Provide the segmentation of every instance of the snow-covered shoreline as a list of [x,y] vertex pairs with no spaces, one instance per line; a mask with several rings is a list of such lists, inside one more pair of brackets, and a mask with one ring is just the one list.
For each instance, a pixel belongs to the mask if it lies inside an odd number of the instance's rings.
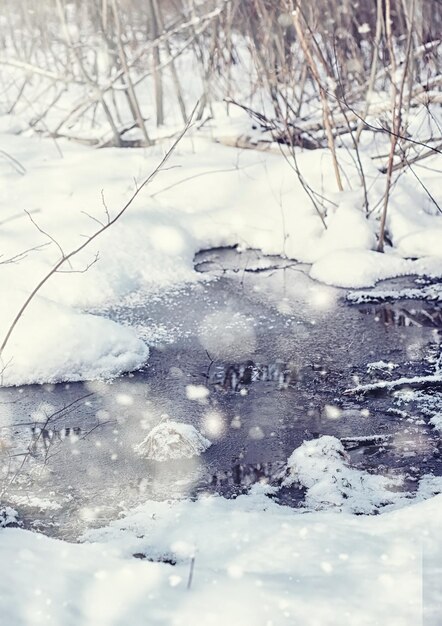
[[[371,286],[381,279],[409,274],[442,276],[442,218],[429,207],[428,199],[409,173],[402,176],[392,192],[389,211],[389,229],[394,245],[385,255],[374,251],[376,221],[365,217],[360,190],[337,193],[330,155],[324,150],[299,152],[299,165],[313,189],[326,189],[329,205],[326,231],[288,163],[282,156],[226,147],[198,134],[182,140],[166,169],[143,191],[121,220],[48,282],[24,316],[3,355],[3,386],[109,377],[141,366],[147,359],[148,349],[132,328],[121,329],[97,318],[87,317],[81,312],[117,301],[124,295],[140,290],[146,293],[203,279],[193,269],[193,257],[198,250],[212,246],[233,245],[258,248],[267,254],[280,254],[311,265],[310,276],[320,282],[340,287],[357,288]],[[3,336],[26,296],[63,253],[70,251],[84,236],[93,233],[108,211],[113,216],[144,176],[155,168],[166,148],[162,143],[150,149],[123,150],[115,148],[96,150],[60,140],[61,157],[52,141],[25,132],[21,135],[1,134],[2,147],[25,167],[23,176],[5,159],[0,162],[0,173],[4,182],[0,198],[3,225],[0,236],[1,256],[0,288],[2,295],[0,326]],[[369,199],[373,204],[383,196],[383,182],[370,160],[370,144],[363,151],[366,175],[370,183]],[[95,326],[96,350],[91,350],[86,339],[83,343],[76,327]],[[358,173],[345,149],[339,155],[350,177]],[[426,184],[437,195],[434,174],[423,174]],[[39,318],[39,340],[34,341],[28,331]],[[48,345],[47,368],[41,357],[40,344]],[[51,336],[65,354],[62,368]],[[51,332],[64,319],[68,332]],[[75,333],[75,359],[69,360],[74,348],[69,339]],[[40,231],[24,213],[30,212]],[[220,120],[220,129],[231,122]],[[238,124],[247,125],[247,120],[241,117]]]

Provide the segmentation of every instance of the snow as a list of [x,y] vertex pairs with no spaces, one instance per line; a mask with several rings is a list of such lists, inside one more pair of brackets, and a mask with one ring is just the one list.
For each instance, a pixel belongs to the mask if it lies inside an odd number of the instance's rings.
[[358,27],[358,32],[361,34],[368,34],[370,31],[370,27],[368,23],[363,23],[362,25]]
[[[442,515],[441,478],[424,475],[413,498],[399,490],[401,478],[375,475],[352,467],[341,440],[326,436],[303,443],[288,459],[284,485],[304,489],[302,508],[295,510],[277,504],[269,496],[278,494],[261,484],[234,500],[204,496],[195,501],[146,502],[104,528],[88,531],[81,546],[7,527],[0,531],[0,554],[9,565],[0,578],[0,611],[5,624],[82,626],[227,624],[238,626],[337,625],[368,626],[387,621],[394,626],[416,626],[424,614],[430,626],[440,624],[441,593],[431,581],[440,579],[442,557],[438,539]],[[149,356],[148,342],[165,342],[163,326],[141,331],[105,319],[105,308],[130,295],[149,302],[157,291],[210,279],[193,271],[194,253],[211,246],[236,245],[310,264],[310,278],[329,285],[357,289],[375,285],[379,280],[408,274],[442,276],[441,217],[409,172],[400,177],[392,192],[387,222],[392,245],[384,255],[376,252],[378,225],[374,214],[366,215],[360,185],[338,194],[330,156],[326,150],[299,152],[297,161],[309,185],[326,197],[320,204],[327,230],[286,160],[278,151],[246,151],[216,143],[251,128],[245,117],[222,118],[217,106],[211,134],[195,133],[180,144],[169,165],[140,195],[123,219],[47,282],[20,320],[3,355],[2,385],[11,385],[111,378],[143,366]],[[4,156],[0,162],[2,227],[0,233],[0,326],[3,336],[27,295],[63,254],[77,246],[110,215],[115,215],[143,178],[154,169],[168,145],[166,141],[144,150],[92,149],[62,141],[55,143],[34,136],[20,117],[1,116],[1,147],[18,162]],[[239,363],[253,355],[257,347],[253,320],[226,307],[206,317],[197,337],[210,357]],[[212,443],[191,425],[167,419],[156,426],[135,449],[144,458],[161,462],[203,454]],[[371,143],[362,139],[361,156],[367,176],[369,205],[372,209],[384,194],[384,181],[370,158]],[[440,381],[438,372],[431,376],[384,381],[355,387],[350,393]],[[215,442],[227,427],[215,407],[204,414],[203,431]],[[347,149],[338,149],[338,158],[351,182],[359,179]],[[209,390],[203,385],[186,385],[186,398],[204,405]],[[335,303],[323,286],[311,295],[314,308],[328,308]],[[435,175],[422,170],[422,178],[435,198],[441,199]],[[425,286],[409,294],[441,297],[437,286]],[[13,509],[2,509],[1,526],[17,522]],[[262,441],[265,432],[257,425],[247,430],[251,440]],[[340,408],[327,404],[323,412],[330,421],[339,417]],[[27,503],[50,510],[59,505],[40,499]],[[116,397],[117,406],[130,406],[131,398],[123,393]],[[370,364],[370,371],[391,369],[380,360]],[[196,564],[191,587],[187,589],[192,558]],[[367,292],[355,292],[350,298],[362,302]],[[440,429],[439,415],[433,416],[432,425]],[[236,415],[231,425],[238,428],[242,420]],[[23,211],[29,210],[40,231]],[[392,292],[376,290],[381,298]]]
[[206,386],[202,385],[186,385],[186,397],[191,400],[202,401],[206,399],[210,395],[210,390]]
[[[195,502],[147,502],[107,527],[89,532],[83,545],[71,544],[19,529],[5,529],[0,532],[0,550],[7,567],[0,578],[0,611],[5,624],[17,626],[90,626],[192,625],[197,624],[248,626],[291,625],[297,623],[306,626],[371,626],[388,622],[395,626],[415,626],[425,620],[426,626],[437,626],[440,622],[440,588],[431,582],[440,579],[440,526],[442,522],[442,495],[406,509],[371,517],[323,512],[298,514],[273,502],[260,492],[256,493],[229,501],[219,497],[204,497]],[[191,560],[194,555],[195,565],[191,588],[187,590]],[[175,567],[162,561],[175,559]],[[134,554],[145,555],[147,559],[133,558]]]
[[[213,137],[252,126],[243,112],[228,118],[216,114],[210,133],[195,131],[182,141],[168,165],[138,197],[123,218],[51,278],[38,294],[54,304],[35,304],[45,310],[39,331],[46,342],[59,315],[67,320],[67,306],[72,310],[72,323],[82,325],[80,315],[89,309],[99,310],[129,294],[143,293],[147,301],[155,291],[209,279],[194,271],[193,260],[196,251],[213,246],[236,245],[261,249],[266,255],[278,254],[311,265],[310,276],[321,283],[353,289],[371,286],[381,279],[408,274],[440,276],[442,272],[440,237],[442,219],[412,175],[402,174],[392,192],[387,225],[394,246],[383,255],[375,251],[378,223],[372,213],[367,217],[359,184],[338,194],[331,159],[327,150],[299,151],[298,164],[308,184],[326,198],[318,209],[324,214],[326,229],[292,169],[280,153],[243,150],[213,142]],[[57,144],[28,132],[18,135],[22,118],[0,116],[2,148],[21,164],[19,170],[7,157],[0,161],[1,190],[0,207],[3,223],[0,235],[0,287],[4,302],[18,304],[65,253],[75,248],[110,216],[114,216],[145,176],[155,169],[168,145],[167,139],[148,149],[123,150],[114,148],[97,150],[58,139]],[[32,339],[25,347],[26,320],[14,331],[15,343],[9,346],[8,358],[14,358],[2,384],[107,377],[139,367],[147,358],[147,349],[126,329],[98,328],[99,321],[86,317],[85,323],[94,324],[99,345],[92,351],[87,343],[88,333],[77,333],[77,358],[73,358],[72,343],[68,336],[60,344],[59,352],[64,351],[64,364],[57,375],[62,356],[47,351],[51,358],[37,362],[39,353]],[[235,358],[239,343],[221,346],[219,329],[226,325],[221,313],[201,331],[201,342],[211,354],[218,349],[222,358]],[[369,189],[368,200],[371,208],[383,197],[383,182],[369,155],[373,146],[369,143],[360,150]],[[254,335],[248,319],[237,320],[231,335],[242,334],[241,350],[246,355],[254,350]],[[338,158],[349,179],[359,179],[350,151],[338,148]],[[0,309],[0,325],[4,336],[13,310],[9,305]],[[421,176],[436,198],[440,193],[431,174],[424,170]],[[143,335],[155,343],[155,329]],[[24,211],[30,211],[34,224]]]
[[437,413],[430,419],[430,423],[435,429],[441,433],[442,433],[442,413]]
[[30,507],[37,510],[41,512],[46,511],[55,511],[62,508],[60,503],[50,499],[36,496],[28,495],[20,495],[14,494],[9,498],[13,504],[19,508],[24,507]]
[[[17,525],[17,511],[0,506],[0,616],[6,626],[224,625],[245,626],[370,626],[387,623],[392,626],[439,626],[442,622],[441,564],[442,478],[428,474],[420,480],[414,497],[399,490],[401,478],[371,474],[352,467],[341,440],[327,436],[305,442],[289,457],[283,486],[303,489],[304,501],[296,510],[276,504],[279,490],[260,485],[234,500],[203,496],[195,501],[146,502],[105,527],[88,531],[78,545],[6,526]],[[378,170],[379,155],[388,151],[388,137],[364,131],[358,148],[366,185],[365,197],[350,137],[337,138],[337,155],[346,191],[338,192],[329,150],[296,151],[297,166],[315,198],[315,207],[280,148],[268,141],[264,151],[242,149],[234,144],[243,136],[258,148],[262,136],[242,111],[213,101],[209,119],[181,142],[165,170],[141,193],[122,219],[49,279],[18,322],[0,362],[1,386],[113,378],[143,366],[149,358],[149,346],[174,341],[166,325],[130,327],[106,319],[107,307],[126,301],[149,304],[158,292],[211,279],[194,271],[194,256],[199,250],[218,246],[260,249],[266,254],[309,265],[309,277],[322,284],[356,290],[371,287],[383,279],[411,275],[442,277],[442,194],[440,183],[440,154],[431,157],[395,177],[388,206],[386,254],[376,252],[380,210],[385,191],[385,176]],[[173,111],[166,111],[167,125],[153,133],[159,142],[151,149],[93,149],[63,140],[45,139],[28,124],[45,109],[45,101],[8,104],[9,78],[18,86],[20,71],[3,69],[5,89],[0,109],[20,112],[0,116],[0,344],[29,294],[55,264],[118,212],[145,177],[154,170],[171,141]],[[213,442],[222,437],[228,425],[215,403],[202,417],[203,435],[191,425],[168,419],[159,423],[135,449],[141,457],[162,463],[203,454]],[[258,348],[253,318],[231,311],[228,302],[206,317],[197,337],[210,358],[239,363],[255,355]],[[442,381],[442,355],[432,375],[390,379],[394,364],[378,361],[366,365],[369,374],[380,370],[390,380],[355,386],[348,395]],[[440,135],[439,112],[424,106],[410,109],[406,129],[417,141]],[[354,302],[410,297],[442,300],[440,285],[432,285],[405,291],[355,291],[347,297]],[[88,99],[87,89],[67,86],[44,120],[53,129],[74,103]],[[186,86],[186,106],[197,100],[204,83],[186,53],[175,60]],[[43,496],[15,495],[12,504],[55,513],[63,505]],[[335,306],[336,292],[320,285],[309,294],[312,312]],[[71,134],[87,139],[104,137],[99,110],[94,128],[79,120]],[[208,404],[209,389],[202,385],[186,385],[186,398],[198,409]],[[245,93],[256,87],[241,63],[236,63],[228,82],[240,79]],[[138,87],[147,119],[152,119],[151,88]],[[132,396],[116,393],[114,399],[118,412],[132,406]],[[326,420],[340,419],[341,408],[327,403],[322,410]],[[261,426],[245,427],[250,440],[261,442],[266,436]],[[373,105],[389,98],[384,92],[368,94]],[[435,412],[429,423],[441,432],[442,415]],[[247,420],[235,414],[230,427],[239,429]],[[250,105],[263,97],[263,89],[250,94]],[[308,110],[313,121],[319,119],[315,101]],[[291,23],[292,15],[278,16],[282,27]],[[292,310],[288,300],[278,304],[280,312]],[[26,76],[26,90],[40,83]],[[369,24],[361,23],[358,33],[368,35]],[[347,438],[347,443],[368,441],[363,436]],[[93,509],[84,509],[84,518],[93,521]],[[171,83],[165,82],[166,102],[170,99]],[[43,405],[29,417],[45,416]],[[115,90],[115,97],[124,101],[124,90]],[[7,444],[0,440],[0,452],[8,453]],[[253,63],[249,50],[238,48]],[[138,137],[134,128],[124,138]],[[82,34],[69,25],[75,39]],[[99,67],[107,61],[98,53]],[[54,85],[46,84],[51,99]]]
[[340,440],[331,436],[323,436],[317,439],[305,442],[295,450],[288,460],[285,478],[282,485],[289,487],[296,483],[307,489],[304,501],[306,507],[318,510],[330,508],[357,514],[372,514],[389,504],[396,504],[402,500],[404,495],[391,489],[401,486],[401,479],[370,474],[349,466],[349,458]]
[[200,434],[195,427],[189,424],[182,423],[166,419],[153,428],[144,440],[140,444],[136,446],[136,451],[139,455],[149,459],[162,462],[171,459],[189,458],[200,455],[211,446],[211,442]]
[[[37,383],[55,383],[64,381],[87,380],[116,377],[124,371],[137,369],[148,360],[149,350],[145,343],[137,337],[133,330],[122,326],[102,317],[80,312],[56,303],[46,298],[36,297],[23,315],[3,355],[4,367],[1,378],[3,385],[19,385]],[[7,328],[26,296],[23,291],[10,295],[8,302],[3,302],[0,311],[0,324],[2,328]]]
[[380,361],[372,362],[367,364],[367,373],[371,373],[379,371],[386,373],[390,373],[399,366],[398,364],[391,362],[387,362],[383,360],[378,360]]
[[442,477],[429,474],[421,478],[416,495],[416,500],[426,500],[442,493]]
[[323,233],[319,242],[316,254],[316,258],[320,259],[335,251],[340,251],[349,249],[366,250],[370,250],[374,248],[376,244],[375,232],[372,223],[367,220],[362,211],[354,211],[354,205],[358,203],[353,194],[347,193],[345,199],[340,199],[340,205],[336,211],[331,214],[327,226],[327,230]]
[[383,380],[367,384],[359,384],[354,387],[344,391],[344,395],[347,395],[368,393],[379,390],[393,390],[400,387],[411,387],[415,386],[437,384],[442,382],[442,373],[438,372],[439,373],[423,376],[401,377],[396,379],[387,381]]
[[16,510],[11,507],[7,506],[0,508],[0,528],[4,528],[10,526],[14,526],[19,525],[18,514]]
[[378,302],[402,300],[420,300],[432,302],[437,302],[442,301],[442,286],[439,284],[434,284],[421,287],[401,289],[386,289],[378,288],[368,291],[361,290],[361,291],[356,290],[347,294],[347,300],[358,304]]
[[[439,276],[441,269],[441,262],[432,257],[425,256],[416,260],[408,259],[389,253],[381,254],[372,250],[359,250],[343,249],[325,255],[311,265],[310,276],[316,280],[331,285],[354,289],[373,286],[379,281],[393,277],[409,275],[426,276]],[[427,233],[431,239],[432,235]]]

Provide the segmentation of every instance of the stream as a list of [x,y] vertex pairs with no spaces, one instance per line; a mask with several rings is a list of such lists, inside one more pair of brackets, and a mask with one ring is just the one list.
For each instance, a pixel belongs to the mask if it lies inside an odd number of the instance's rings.
[[[150,360],[142,370],[112,380],[0,389],[0,437],[9,442],[8,454],[0,455],[4,495],[1,502],[17,509],[25,527],[68,539],[76,539],[86,527],[103,525],[135,505],[148,499],[168,499],[214,492],[232,498],[260,480],[275,485],[288,457],[304,440],[326,434],[343,439],[355,466],[388,475],[404,475],[404,488],[413,491],[420,476],[429,473],[442,474],[438,434],[428,421],[442,403],[442,389],[413,392],[406,390],[362,396],[344,395],[344,391],[359,383],[432,373],[442,330],[442,304],[413,301],[356,305],[346,302],[346,291],[318,284],[308,277],[308,267],[277,257],[266,257],[257,251],[225,248],[200,252],[195,259],[195,269],[201,273],[201,282],[155,294],[131,294],[118,305],[96,312],[133,327],[152,346]],[[161,463],[140,458],[133,449],[166,414],[174,420],[192,424],[214,443],[201,457]],[[279,491],[277,500],[295,507],[302,501],[302,490],[293,488]],[[392,289],[414,284],[412,278],[386,282]],[[206,397],[199,393],[203,385],[209,391]]]

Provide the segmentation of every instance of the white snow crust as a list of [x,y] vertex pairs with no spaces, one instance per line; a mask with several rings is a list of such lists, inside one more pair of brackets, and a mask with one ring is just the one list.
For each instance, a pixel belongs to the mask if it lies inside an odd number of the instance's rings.
[[170,420],[166,420],[161,422],[151,430],[145,439],[135,448],[138,454],[149,459],[159,461],[166,461],[170,459],[190,458],[201,454],[211,446],[211,442],[200,434],[197,429],[191,425]]
[[[442,597],[438,581],[442,572],[440,534],[442,519],[442,495],[392,513],[369,517],[329,512],[297,513],[292,509],[277,505],[257,490],[253,495],[230,500],[208,496],[195,502],[147,502],[106,528],[88,532],[83,545],[75,545],[17,529],[3,529],[0,533],[1,562],[9,564],[0,577],[0,612],[5,624],[17,626],[127,626],[191,625],[280,626],[370,626],[387,623],[397,626],[438,625]],[[187,589],[191,560],[195,558],[191,588]],[[175,566],[164,563],[165,559],[177,561]],[[134,554],[145,555],[146,559],[133,558]]]

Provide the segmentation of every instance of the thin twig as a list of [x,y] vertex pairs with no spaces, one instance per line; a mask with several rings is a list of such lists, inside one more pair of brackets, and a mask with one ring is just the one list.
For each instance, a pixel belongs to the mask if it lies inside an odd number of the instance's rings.
[[93,241],[115,224],[123,215],[132,204],[141,191],[151,182],[162,169],[165,164],[170,158],[176,147],[188,130],[191,124],[198,102],[192,112],[184,128],[157,166],[144,180],[134,192],[119,212],[107,223],[86,239],[86,241],[63,256],[42,278],[33,289],[15,316],[8,330],[5,335],[0,348],[0,359],[18,322],[32,301],[42,288],[55,273],[59,271],[62,266],[82,251]]

